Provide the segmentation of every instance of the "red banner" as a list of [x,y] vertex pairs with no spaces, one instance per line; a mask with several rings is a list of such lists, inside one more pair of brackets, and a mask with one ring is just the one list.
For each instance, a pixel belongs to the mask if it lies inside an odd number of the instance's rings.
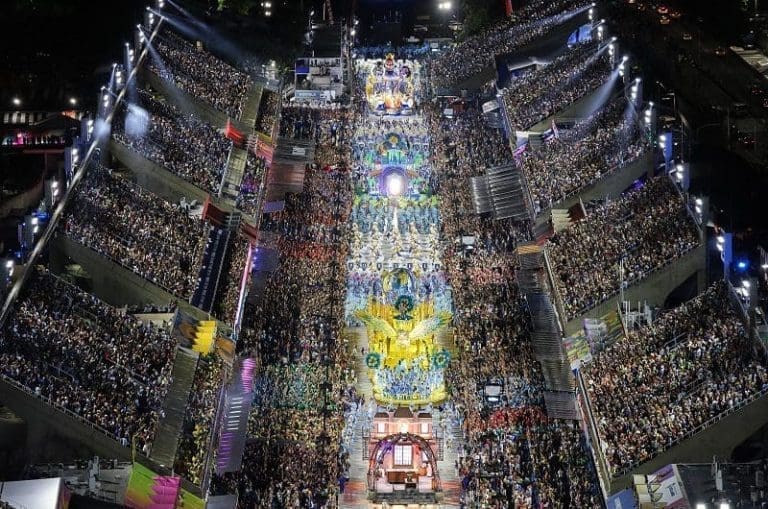
[[227,123],[225,130],[225,136],[233,141],[234,144],[239,147],[243,147],[245,143],[245,137],[243,133],[233,126],[228,118]]
[[512,1],[510,0],[505,0],[505,6],[506,16],[508,17],[512,15],[513,14],[513,10]]

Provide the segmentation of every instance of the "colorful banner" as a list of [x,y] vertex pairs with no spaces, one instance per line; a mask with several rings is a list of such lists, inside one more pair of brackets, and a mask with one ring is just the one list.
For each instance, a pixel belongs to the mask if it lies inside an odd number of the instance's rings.
[[161,476],[138,463],[134,462],[132,472],[126,492],[125,499],[125,506],[134,509],[174,509],[180,492],[181,478],[177,476]]
[[231,140],[232,140],[235,145],[240,148],[244,146],[246,140],[245,135],[232,125],[231,121],[228,118],[225,130],[225,136]]
[[563,345],[567,354],[571,369],[579,369],[582,364],[590,362],[592,359],[592,355],[590,347],[586,337],[583,333],[578,333],[564,339],[563,340]]
[[187,491],[182,489],[181,494],[178,505],[175,507],[178,509],[205,509],[206,505],[205,501],[198,497]]

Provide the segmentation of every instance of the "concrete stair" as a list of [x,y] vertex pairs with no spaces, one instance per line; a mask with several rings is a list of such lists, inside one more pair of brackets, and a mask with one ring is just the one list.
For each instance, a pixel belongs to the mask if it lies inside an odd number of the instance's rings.
[[[433,417],[433,421],[434,429],[441,429],[440,434],[442,441],[442,460],[438,460],[438,470],[440,474],[443,491],[443,498],[441,507],[445,508],[454,507],[459,507],[461,491],[461,479],[456,468],[456,464],[464,445],[464,438],[461,426],[451,418],[449,412],[440,412],[439,410],[434,412]],[[447,428],[444,435],[442,429],[439,424],[443,417],[447,424]]]
[[170,387],[163,408],[166,416],[159,422],[158,430],[150,452],[150,459],[165,467],[172,468],[174,463],[179,439],[183,427],[185,412],[197,367],[199,355],[195,352],[178,346],[172,372],[172,383]]
[[247,156],[247,152],[243,149],[232,147],[226,171],[225,177],[222,184],[221,193],[222,200],[230,206],[234,207],[240,191],[240,187],[244,174]]
[[259,83],[254,83],[249,91],[244,103],[240,123],[244,124],[247,128],[252,129],[255,127],[256,121],[258,115],[259,107],[263,90],[263,86]]

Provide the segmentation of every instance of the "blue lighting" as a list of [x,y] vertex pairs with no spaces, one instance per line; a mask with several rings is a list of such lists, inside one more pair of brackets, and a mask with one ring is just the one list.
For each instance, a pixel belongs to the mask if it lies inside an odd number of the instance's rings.
[[741,271],[745,271],[748,269],[749,265],[747,261],[743,260],[739,260],[737,263],[737,269]]

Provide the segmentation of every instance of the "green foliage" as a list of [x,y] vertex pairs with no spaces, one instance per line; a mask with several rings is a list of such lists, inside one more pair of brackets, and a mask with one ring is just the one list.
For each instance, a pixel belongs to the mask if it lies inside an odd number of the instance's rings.
[[242,15],[248,15],[252,9],[258,6],[260,2],[257,0],[218,0],[219,5],[218,10],[220,11],[227,9]]
[[464,10],[464,26],[460,36],[462,39],[478,33],[491,22],[491,12],[489,8],[487,0],[466,0]]

